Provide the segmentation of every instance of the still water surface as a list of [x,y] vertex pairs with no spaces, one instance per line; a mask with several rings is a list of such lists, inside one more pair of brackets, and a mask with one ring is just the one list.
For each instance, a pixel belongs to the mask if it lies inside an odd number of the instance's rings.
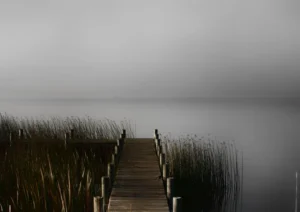
[[242,194],[243,200],[239,211],[250,212],[254,211],[258,212],[273,211],[271,212],[294,211],[295,205],[295,172],[300,169],[300,100],[292,99],[207,99],[149,100],[67,100],[0,100],[0,113],[6,112],[11,115],[20,116],[83,116],[88,115],[92,117],[101,119],[106,118],[118,121],[126,119],[131,121],[137,137],[150,137],[154,128],[158,128],[164,135],[170,132],[173,136],[188,134],[196,134],[200,136],[210,136],[219,140],[235,140],[238,150],[243,151],[243,190]]

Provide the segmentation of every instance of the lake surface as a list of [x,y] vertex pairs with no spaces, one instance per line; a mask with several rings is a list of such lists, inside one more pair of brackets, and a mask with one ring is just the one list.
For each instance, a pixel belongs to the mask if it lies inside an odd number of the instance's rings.
[[243,151],[243,179],[242,206],[239,206],[240,211],[248,212],[252,211],[261,212],[270,211],[274,212],[295,211],[295,172],[300,170],[300,99],[178,99],[168,100],[160,99],[128,100],[124,99],[100,100],[72,100],[0,100],[0,113],[6,112],[10,115],[19,116],[83,116],[87,115],[100,119],[106,118],[118,121],[126,119],[131,121],[134,129],[136,125],[136,137],[152,137],[153,129],[158,128],[161,133],[165,134],[169,133],[173,136],[188,134],[196,134],[200,136],[210,136],[219,140],[234,140],[237,145],[238,150]]

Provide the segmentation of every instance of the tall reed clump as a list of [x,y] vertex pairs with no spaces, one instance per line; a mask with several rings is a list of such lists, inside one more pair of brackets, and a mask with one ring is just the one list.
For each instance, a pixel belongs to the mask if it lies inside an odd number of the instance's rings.
[[102,120],[96,120],[88,116],[84,117],[74,117],[74,116],[62,118],[58,117],[38,118],[34,119],[34,118],[23,117],[21,118],[12,116],[5,114],[0,114],[0,142],[9,138],[10,132],[17,133],[19,129],[23,128],[26,138],[47,138],[64,139],[65,132],[69,131],[74,128],[77,138],[92,139],[117,139],[122,132],[122,129],[126,129],[127,137],[135,137],[134,132],[129,121],[126,120],[122,121],[118,124],[114,121],[108,119]]
[[113,150],[113,144],[102,144],[98,146],[83,146],[73,147],[69,144],[67,149],[62,145],[58,144],[50,145],[45,143],[41,144],[31,142],[28,144],[16,143],[7,149],[4,159],[0,164],[0,206],[7,209],[10,204],[15,211],[91,211],[94,185],[100,183],[101,176],[104,176],[106,172],[106,165],[109,161]]
[[170,165],[170,175],[175,176],[175,195],[183,197],[183,203],[184,211],[225,211],[229,208],[229,211],[236,211],[237,204],[237,200],[239,196],[240,186],[240,169],[238,162],[238,152],[235,147],[234,143],[220,142],[210,139],[199,138],[196,136],[188,136],[190,135],[173,140],[166,136],[162,139],[166,152],[167,160]]
[[[134,138],[129,122],[122,122],[119,126],[114,122],[109,120],[101,121],[96,121],[89,117],[83,118],[70,117],[65,119],[59,118],[55,118],[36,120],[25,118],[18,118],[0,114],[0,192],[0,211],[7,211],[10,204],[13,211],[81,211],[88,212],[92,211],[92,199],[93,195],[100,195],[101,177],[107,174],[107,164],[110,162],[116,141],[124,127],[130,136]],[[63,141],[65,132],[69,131],[74,128],[76,138],[89,139],[97,139],[106,140],[112,142],[94,143],[68,143],[66,147]],[[25,132],[26,142],[19,140],[14,140],[11,146],[7,145],[10,132],[17,133],[19,128],[23,128]]]

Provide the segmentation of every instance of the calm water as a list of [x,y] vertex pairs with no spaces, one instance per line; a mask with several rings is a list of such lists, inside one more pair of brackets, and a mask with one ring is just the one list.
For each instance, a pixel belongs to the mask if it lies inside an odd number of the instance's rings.
[[241,210],[245,212],[260,211],[294,211],[295,205],[295,172],[300,169],[300,100],[269,100],[245,99],[235,100],[217,99],[181,100],[143,100],[138,101],[114,100],[91,100],[87,101],[77,100],[64,101],[60,100],[4,100],[0,101],[0,112],[6,112],[11,115],[22,116],[83,116],[88,115],[98,119],[106,118],[118,121],[125,119],[131,120],[134,128],[136,122],[136,137],[151,137],[153,128],[158,128],[161,133],[170,133],[174,136],[181,135],[188,133],[207,136],[209,135],[220,140],[235,140],[239,150],[243,151],[244,163],[243,196],[243,202]]

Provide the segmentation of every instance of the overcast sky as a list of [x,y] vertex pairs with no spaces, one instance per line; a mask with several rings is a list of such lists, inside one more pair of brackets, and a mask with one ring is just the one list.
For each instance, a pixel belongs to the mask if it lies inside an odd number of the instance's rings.
[[220,1],[198,0],[170,1],[156,0],[146,1],[138,0],[114,1],[110,0],[80,1],[49,1],[31,0],[21,1],[1,0],[0,7],[0,98],[38,97],[77,97],[102,97],[127,96],[131,97],[198,96],[214,97],[237,96],[300,96],[300,0],[234,0]]

